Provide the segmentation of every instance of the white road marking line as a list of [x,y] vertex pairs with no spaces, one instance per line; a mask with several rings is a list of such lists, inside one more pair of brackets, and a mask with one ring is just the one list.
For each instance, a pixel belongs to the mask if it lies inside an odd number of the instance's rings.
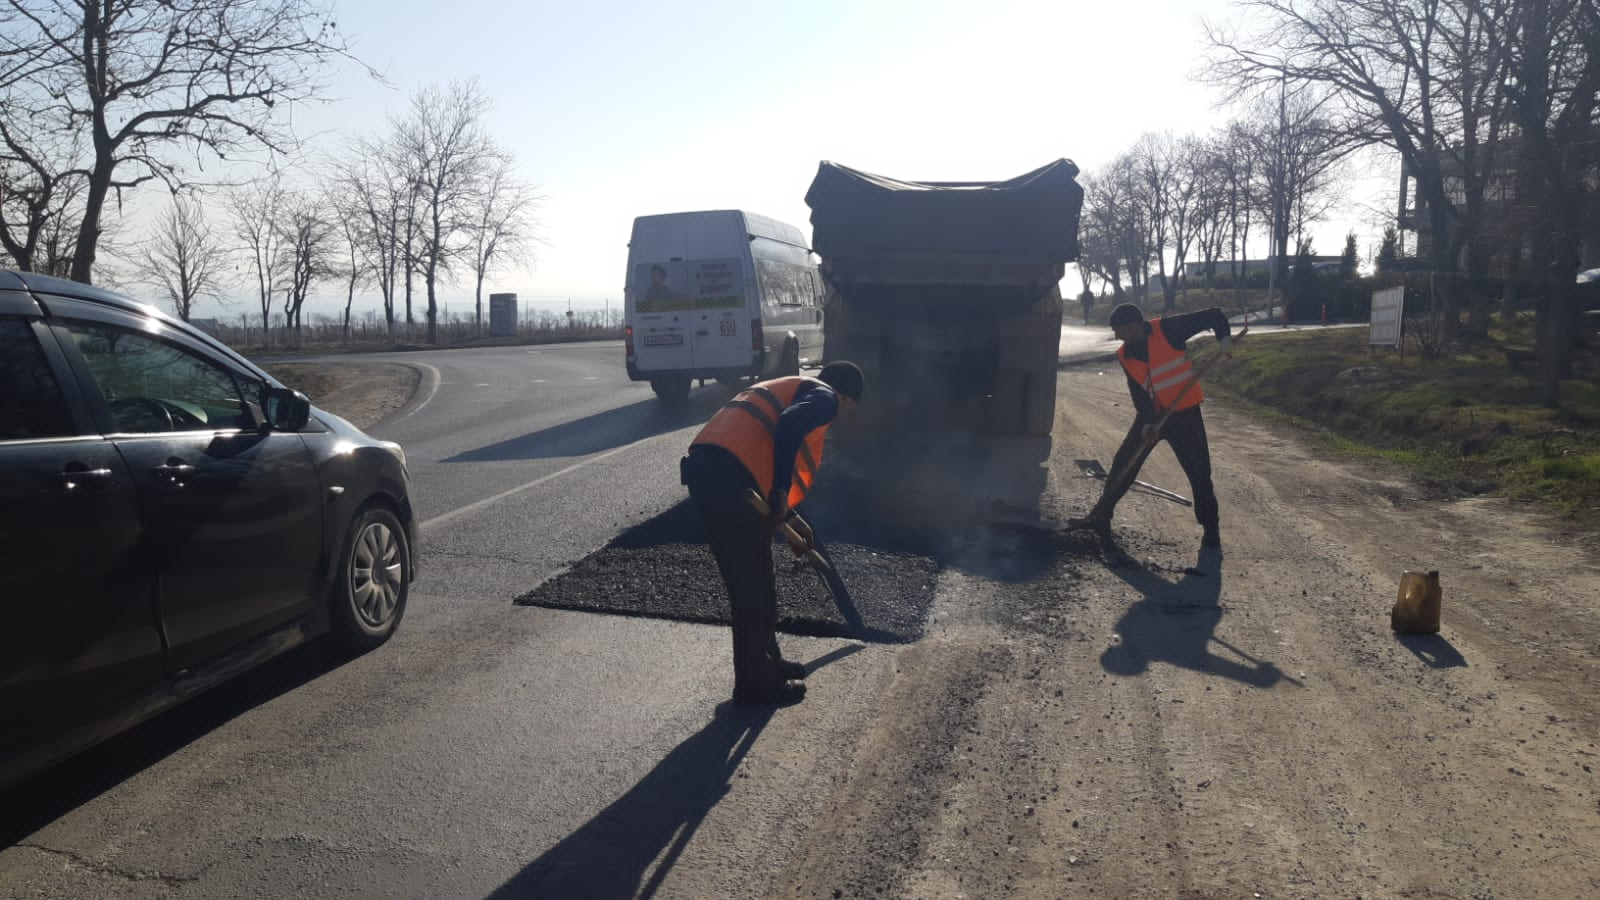
[[422,402],[406,413],[404,417],[409,417],[419,412],[428,405],[437,393],[442,381],[441,374],[438,369],[431,365],[424,363],[410,363],[424,369],[427,374],[430,383],[426,390],[426,395]]
[[476,511],[510,497],[534,488],[596,462],[606,459],[638,445],[638,442],[624,445],[580,461],[555,472],[431,518],[421,523],[419,529],[429,529]]

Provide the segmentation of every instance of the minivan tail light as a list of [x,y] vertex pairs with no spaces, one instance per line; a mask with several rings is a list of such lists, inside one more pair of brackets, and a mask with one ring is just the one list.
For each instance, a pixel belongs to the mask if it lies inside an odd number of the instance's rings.
[[752,353],[761,353],[764,349],[764,339],[761,321],[759,318],[751,320],[751,327]]
[[625,352],[628,357],[634,356],[634,344],[633,329],[630,323],[625,326]]

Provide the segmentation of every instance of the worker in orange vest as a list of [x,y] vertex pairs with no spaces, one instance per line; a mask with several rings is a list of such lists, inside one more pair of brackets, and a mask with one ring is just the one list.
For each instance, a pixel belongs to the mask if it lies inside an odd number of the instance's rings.
[[[776,638],[776,589],[771,547],[776,529],[788,520],[804,543],[790,545],[797,554],[809,552],[814,539],[803,519],[791,515],[813,485],[829,425],[853,412],[865,386],[862,372],[853,362],[835,361],[823,366],[816,377],[790,376],[760,382],[740,392],[711,418],[694,439],[681,465],[682,480],[707,529],[710,545],[728,592],[732,626],[735,702],[746,705],[790,704],[804,697],[805,666],[782,658]],[[746,496],[752,488],[765,498],[769,513],[762,517]]]
[[1219,511],[1211,475],[1211,461],[1201,407],[1204,397],[1184,348],[1189,338],[1210,329],[1225,350],[1231,348],[1231,327],[1220,307],[1146,320],[1138,307],[1124,302],[1113,310],[1108,321],[1122,345],[1117,352],[1137,415],[1114,458],[1102,495],[1087,518],[1074,522],[1108,535],[1113,509],[1132,484],[1149,451],[1162,439],[1169,443],[1193,491],[1194,515],[1203,530],[1202,547],[1220,548]]

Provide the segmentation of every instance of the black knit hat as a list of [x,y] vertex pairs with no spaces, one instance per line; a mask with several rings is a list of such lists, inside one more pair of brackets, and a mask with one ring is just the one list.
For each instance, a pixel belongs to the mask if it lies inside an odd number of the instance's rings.
[[1108,324],[1113,328],[1123,325],[1144,321],[1143,314],[1137,306],[1131,303],[1123,303],[1114,308],[1110,314]]
[[859,403],[864,389],[864,377],[860,368],[852,362],[840,360],[828,363],[821,368],[817,377],[838,392]]

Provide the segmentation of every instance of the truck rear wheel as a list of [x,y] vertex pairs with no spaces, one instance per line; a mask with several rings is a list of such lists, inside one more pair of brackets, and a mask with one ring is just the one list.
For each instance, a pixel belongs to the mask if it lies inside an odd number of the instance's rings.
[[674,377],[666,378],[651,379],[650,383],[653,390],[662,403],[671,404],[679,404],[686,401],[689,393],[691,384],[690,379]]

